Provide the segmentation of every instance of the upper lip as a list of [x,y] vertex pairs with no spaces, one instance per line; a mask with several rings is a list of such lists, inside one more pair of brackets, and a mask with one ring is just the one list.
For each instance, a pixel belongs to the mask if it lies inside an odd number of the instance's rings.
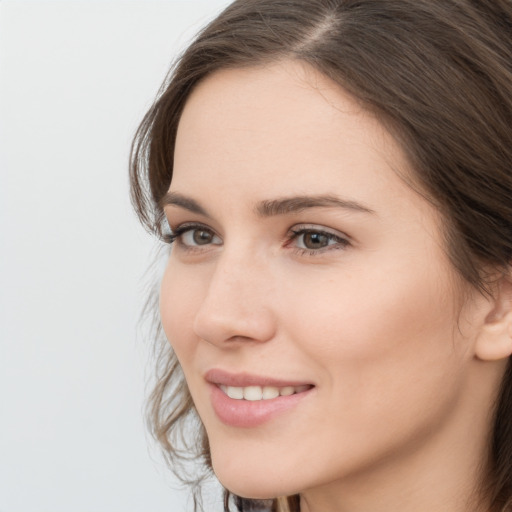
[[220,369],[213,368],[205,373],[205,380],[213,384],[237,387],[260,386],[286,387],[289,386],[296,387],[306,385],[312,385],[311,382],[295,380],[288,380],[278,379],[266,376],[256,375],[244,372],[237,373],[233,373]]

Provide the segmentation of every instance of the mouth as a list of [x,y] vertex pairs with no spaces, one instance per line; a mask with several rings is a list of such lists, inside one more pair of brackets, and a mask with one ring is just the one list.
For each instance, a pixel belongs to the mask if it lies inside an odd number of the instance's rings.
[[215,368],[206,373],[205,377],[211,391],[211,404],[216,415],[224,424],[234,427],[256,427],[268,422],[277,416],[293,410],[301,404],[307,402],[315,386],[310,383],[295,381],[288,381],[243,373],[232,374]]
[[312,385],[288,386],[279,387],[275,386],[245,386],[247,387],[230,386],[221,384],[217,386],[230,398],[236,400],[259,401],[271,400],[283,396],[289,396],[307,391],[313,387]]

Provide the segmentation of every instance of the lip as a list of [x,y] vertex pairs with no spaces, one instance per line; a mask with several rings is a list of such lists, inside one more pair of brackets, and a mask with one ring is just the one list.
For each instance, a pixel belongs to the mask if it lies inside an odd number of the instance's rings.
[[264,386],[283,387],[290,386],[297,387],[307,385],[313,386],[312,382],[293,380],[285,380],[264,376],[260,376],[243,372],[241,373],[231,373],[221,369],[211,369],[205,373],[205,380],[212,384],[240,387],[255,386]]
[[[213,369],[204,374],[210,390],[210,396],[213,409],[219,420],[227,426],[242,428],[253,428],[269,422],[276,417],[285,414],[301,404],[310,397],[314,388],[313,384],[303,381],[283,380],[243,373],[234,374],[218,369]],[[304,391],[287,396],[281,396],[271,399],[255,401],[231,399],[220,389],[220,385],[240,387],[255,386],[271,386],[280,387],[291,386],[296,387],[306,385],[312,386]]]

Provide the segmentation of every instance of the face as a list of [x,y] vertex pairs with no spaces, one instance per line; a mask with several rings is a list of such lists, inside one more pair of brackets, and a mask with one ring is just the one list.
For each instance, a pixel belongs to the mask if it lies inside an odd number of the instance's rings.
[[342,90],[304,64],[284,62],[267,67],[220,71],[201,82],[188,100],[179,125],[176,144],[174,175],[164,209],[175,238],[161,287],[161,314],[164,330],[182,366],[196,408],[208,434],[215,473],[227,488],[242,496],[262,498],[341,485],[394,464],[431,445],[434,435],[449,430],[465,413],[473,332],[464,322],[465,312],[459,309],[455,274],[445,254],[438,213],[398,176],[409,171],[401,150],[381,125]]

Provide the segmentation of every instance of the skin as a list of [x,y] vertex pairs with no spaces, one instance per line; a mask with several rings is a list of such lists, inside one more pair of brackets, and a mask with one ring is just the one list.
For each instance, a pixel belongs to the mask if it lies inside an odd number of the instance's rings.
[[[508,310],[463,284],[445,254],[439,213],[399,177],[411,172],[402,152],[390,135],[343,90],[304,64],[285,61],[263,67],[224,70],[207,77],[191,94],[181,118],[176,143],[174,174],[170,191],[194,200],[205,212],[199,213],[182,204],[169,204],[164,208],[173,232],[187,223],[201,224],[207,244],[196,244],[201,229],[190,230],[175,240],[161,286],[161,314],[164,330],[182,366],[194,403],[208,434],[215,473],[223,485],[242,497],[264,498],[300,493],[303,512],[450,511],[486,510],[486,505],[475,502],[475,491],[485,477],[485,464],[493,404],[510,348],[501,326]],[[290,410],[255,428],[238,428],[223,424],[214,413],[204,373],[213,368],[308,382],[315,386],[309,397]],[[368,212],[333,205],[263,216],[256,211],[262,201],[327,194],[359,205]],[[308,246],[310,239],[292,232],[304,228],[333,234],[322,248]]]

